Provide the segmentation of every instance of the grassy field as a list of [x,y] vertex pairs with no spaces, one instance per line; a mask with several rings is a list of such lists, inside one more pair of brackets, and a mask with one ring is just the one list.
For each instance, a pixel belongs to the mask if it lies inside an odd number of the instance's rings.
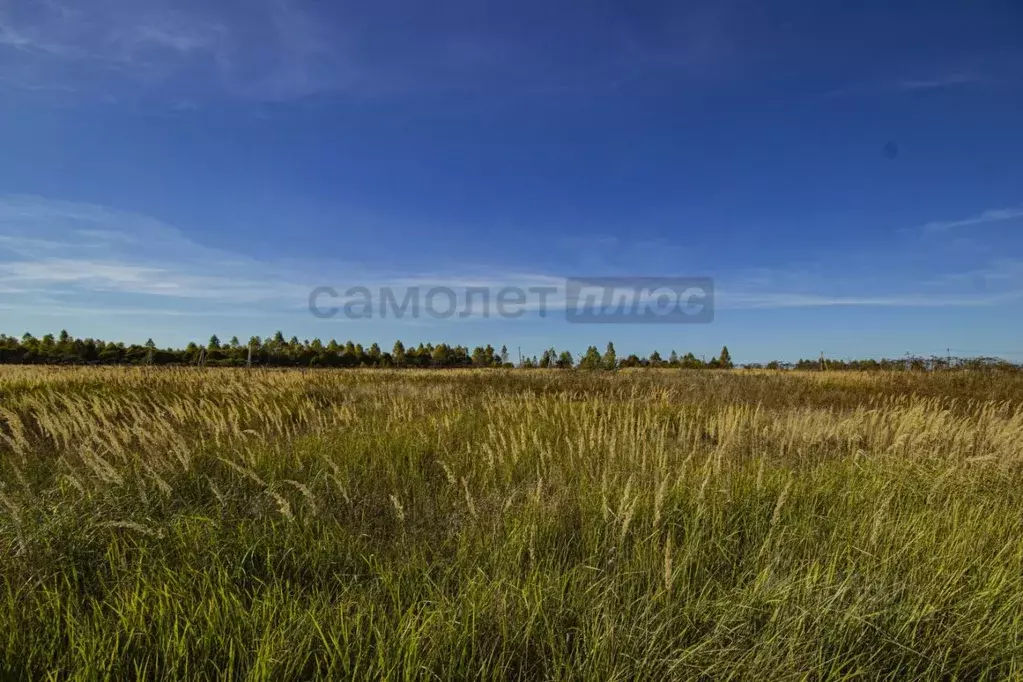
[[605,373],[565,371],[276,371],[5,367],[0,379],[0,677],[42,679],[671,679],[991,679],[1023,676],[1023,378],[970,373],[894,374],[644,371]]

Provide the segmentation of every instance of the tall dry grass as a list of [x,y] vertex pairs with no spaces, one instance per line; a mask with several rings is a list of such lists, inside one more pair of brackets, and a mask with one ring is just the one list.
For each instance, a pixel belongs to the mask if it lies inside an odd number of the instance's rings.
[[1023,384],[1013,376],[651,371],[612,374],[546,371],[256,371],[169,369],[0,368],[0,669],[4,676],[36,678],[467,679],[802,679],[1009,678],[1023,676]]

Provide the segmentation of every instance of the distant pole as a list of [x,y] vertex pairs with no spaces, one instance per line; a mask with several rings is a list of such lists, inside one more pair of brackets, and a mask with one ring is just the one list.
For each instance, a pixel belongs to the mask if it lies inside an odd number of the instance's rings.
[[522,361],[521,346],[517,346],[518,358],[518,363],[519,367],[522,367]]
[[246,365],[247,369],[251,369],[252,355],[252,345],[250,340],[248,347],[247,360]]
[[947,369],[951,369],[951,361],[950,348],[946,348],[947,354]]

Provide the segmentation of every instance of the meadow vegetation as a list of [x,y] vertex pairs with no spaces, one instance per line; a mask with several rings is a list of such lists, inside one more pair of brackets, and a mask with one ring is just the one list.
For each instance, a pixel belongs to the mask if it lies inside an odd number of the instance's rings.
[[1023,677],[1023,375],[972,372],[894,373],[644,370],[597,372],[542,370],[310,370],[0,366],[0,677],[20,679],[744,679],[986,679]]

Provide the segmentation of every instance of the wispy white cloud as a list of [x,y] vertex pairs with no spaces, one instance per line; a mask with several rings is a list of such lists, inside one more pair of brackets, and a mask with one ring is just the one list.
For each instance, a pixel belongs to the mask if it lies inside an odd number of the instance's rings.
[[1023,218],[1023,208],[1009,208],[1005,209],[990,209],[976,215],[961,219],[948,221],[935,221],[925,224],[921,230],[926,233],[940,233],[959,228],[997,222],[1001,222]]
[[[315,286],[332,287],[337,293],[319,300],[321,308],[342,307],[354,298],[345,294],[353,286],[371,290],[374,309],[379,310],[383,288],[389,288],[398,305],[410,290],[416,290],[421,304],[432,288],[447,289],[435,302],[444,310],[452,300],[459,314],[446,317],[446,322],[495,316],[500,295],[513,287],[528,294],[521,300],[516,293],[503,300],[529,317],[544,311],[552,318],[569,305],[564,278],[555,274],[479,266],[443,272],[409,269],[398,272],[314,259],[296,263],[261,260],[199,244],[184,233],[149,216],[93,205],[46,200],[38,197],[0,196],[0,309],[40,315],[84,314],[83,310],[124,317],[233,316],[263,316],[274,321],[286,315],[308,315],[309,297]],[[976,276],[920,282],[922,289],[914,290],[909,282],[879,282],[870,277],[840,280],[811,270],[757,270],[717,273],[716,304],[721,310],[844,307],[974,307],[1007,304],[1023,300],[1023,290],[1018,263],[1008,262],[987,273],[990,286],[975,287]]]
[[[310,259],[302,262],[267,261],[199,244],[180,231],[149,216],[94,205],[55,201],[29,196],[0,196],[0,287],[12,295],[3,304],[32,310],[101,309],[122,315],[145,311],[149,314],[178,315],[216,310],[232,314],[279,315],[307,311],[311,290],[322,285],[334,288],[339,294],[325,303],[343,305],[345,290],[358,286],[370,288],[378,295],[386,286],[401,300],[413,288],[424,294],[436,286],[452,291],[461,311],[468,311],[467,317],[481,317],[485,310],[473,306],[483,300],[472,290],[486,290],[494,295],[506,288],[554,287],[565,280],[544,275],[466,266],[455,272],[369,270],[359,264]],[[547,304],[556,305],[557,296],[547,298]]]
[[912,93],[980,85],[984,83],[998,80],[997,76],[990,75],[985,76],[976,70],[954,70],[948,72],[934,71],[929,74],[899,79],[890,77],[868,81],[851,82],[843,86],[832,89],[826,93],[827,97],[871,96],[886,93]]
[[59,42],[53,42],[38,35],[35,31],[25,32],[9,24],[3,22],[3,15],[0,15],[0,46],[28,52],[33,52],[62,57],[77,58],[88,57],[92,55],[72,45]]
[[534,21],[521,21],[531,9],[511,23],[503,10],[449,14],[413,5],[401,8],[408,21],[389,21],[394,11],[371,3],[331,3],[312,0],[249,0],[229,3],[188,0],[39,0],[0,6],[0,80],[34,89],[72,86],[81,90],[80,97],[96,97],[96,90],[169,102],[226,96],[261,101],[284,101],[324,92],[370,97],[446,92],[482,92],[504,96],[554,96],[613,91],[626,82],[646,82],[655,74],[668,78],[705,79],[738,71],[740,41],[733,30],[730,10],[684,6],[664,10],[664,20],[675,28],[652,36],[644,30],[630,29],[627,21],[615,21],[606,46],[596,46],[585,35],[567,35],[558,27],[595,18],[584,6],[571,9],[554,25],[543,10]]
[[1023,290],[1023,259],[1005,258],[999,258],[982,266],[955,272],[947,273],[926,280],[924,284],[935,289],[951,286],[977,293],[986,293],[990,291],[1002,291]]
[[175,229],[147,216],[113,210],[98,206],[45,200],[37,197],[9,196],[0,198],[0,285],[91,300],[105,297],[113,305],[124,305],[124,300],[110,298],[115,295],[158,297],[215,302],[226,305],[300,299],[309,288],[290,278],[286,270],[234,254],[202,246]]
[[999,306],[1023,301],[1023,272],[1019,262],[1002,260],[989,263],[981,269],[962,273],[948,271],[956,265],[943,260],[929,264],[931,269],[915,271],[890,269],[884,265],[842,269],[819,267],[761,269],[725,275],[718,279],[716,303],[719,308],[751,309],[853,307],[898,308],[979,307]]
[[964,72],[953,72],[935,77],[916,79],[908,79],[897,82],[895,86],[897,90],[908,91],[913,91],[932,90],[976,83],[983,79],[977,74]]
[[924,294],[846,296],[824,295],[809,293],[778,293],[774,292],[752,293],[733,293],[726,291],[718,293],[716,297],[716,306],[723,308],[752,309],[842,307],[889,307],[912,308],[955,307],[987,307],[1014,301],[1023,300],[1023,290],[994,294],[960,295],[946,293]]
[[245,5],[245,13],[231,15],[225,7],[210,3],[171,2],[167,0],[89,0],[76,5],[59,0],[48,0],[21,7],[0,5],[0,82],[33,90],[88,91],[87,85],[102,83],[101,94],[110,94],[102,88],[157,92],[171,103],[190,102],[194,96],[216,94],[270,101],[288,99],[344,86],[352,70],[343,55],[344,38],[340,30],[327,31],[299,0],[253,0]]
[[[217,311],[164,309],[139,307],[140,308],[122,307],[117,308],[103,307],[71,306],[56,302],[52,302],[45,305],[31,304],[14,304],[0,303],[0,310],[12,313],[29,313],[34,316],[39,316],[65,318],[72,317],[101,318],[113,316],[129,318],[182,318],[205,317],[219,318],[230,317],[258,317],[262,315],[255,311],[237,310]],[[7,293],[1,287],[0,293]]]

